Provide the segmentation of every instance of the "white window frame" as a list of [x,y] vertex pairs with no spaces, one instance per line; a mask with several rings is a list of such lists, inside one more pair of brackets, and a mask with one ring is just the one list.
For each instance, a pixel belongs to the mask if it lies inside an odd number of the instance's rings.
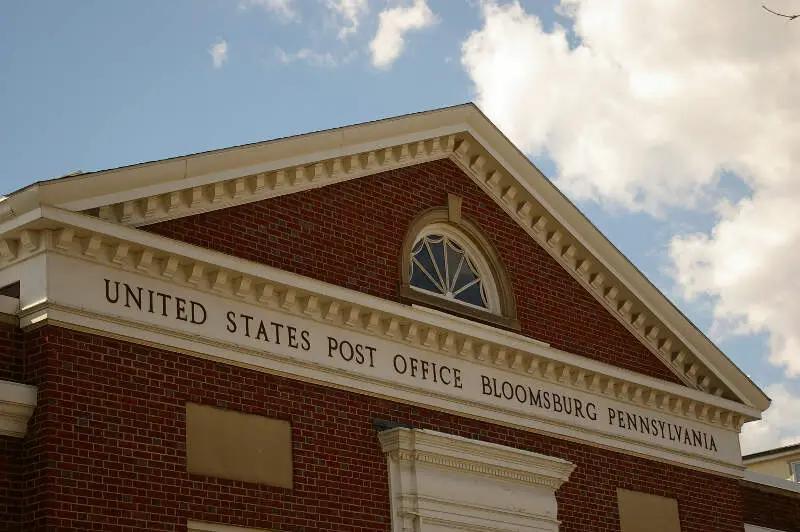
[[214,523],[189,520],[187,523],[187,532],[271,532],[270,530],[264,529],[246,528]]
[[495,278],[489,262],[481,251],[466,234],[449,223],[436,222],[426,226],[415,236],[411,250],[412,255],[409,259],[409,265],[413,259],[413,249],[420,240],[426,236],[441,235],[453,241],[463,248],[465,253],[477,270],[486,296],[486,309],[454,298],[449,298],[442,294],[415,287],[409,283],[410,288],[416,291],[434,296],[463,305],[467,307],[489,312],[496,315],[501,315],[500,299]]

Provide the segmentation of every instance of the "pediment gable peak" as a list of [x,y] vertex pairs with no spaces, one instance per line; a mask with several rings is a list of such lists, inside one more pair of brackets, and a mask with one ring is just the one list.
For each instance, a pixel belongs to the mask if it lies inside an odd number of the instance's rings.
[[[353,134],[324,132],[250,147],[247,153],[236,152],[237,148],[196,156],[207,159],[188,175],[188,161],[183,168],[173,160],[163,162],[183,175],[152,179],[154,168],[129,170],[150,172],[136,182],[143,186],[128,187],[91,197],[70,194],[58,207],[94,216],[116,224],[136,227],[325,186],[404,167],[447,158],[455,163],[538,243],[687,386],[720,397],[734,400],[764,410],[770,400],[622,256],[577,209],[472,105],[351,127]],[[71,186],[91,189],[85,175],[56,181],[59,190]],[[91,175],[89,180],[125,178],[121,175]]]

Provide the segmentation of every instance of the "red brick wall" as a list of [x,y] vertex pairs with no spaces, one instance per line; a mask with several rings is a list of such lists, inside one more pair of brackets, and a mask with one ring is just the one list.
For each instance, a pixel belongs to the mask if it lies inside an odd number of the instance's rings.
[[[20,522],[22,518],[22,493],[23,455],[24,447],[21,439],[7,436],[0,436],[0,531],[13,530],[20,530]],[[24,379],[24,357],[23,334],[13,325],[0,322],[0,380],[7,380],[19,382]]]
[[554,347],[641,373],[674,382],[680,381],[637,340],[486,195],[448,159],[381,174],[305,192],[153,225],[146,230],[392,300],[398,300],[399,249],[411,220],[425,208],[445,205],[448,192],[463,196],[463,212],[477,222],[498,250],[512,280],[523,334],[549,343]]
[[[371,420],[376,417],[556,456],[577,463],[577,469],[558,493],[559,514],[564,532],[619,531],[615,489],[619,487],[678,498],[683,532],[741,532],[740,489],[736,481],[509,428],[311,384],[112,339],[46,326],[29,334],[29,383],[40,386],[40,401],[25,442],[28,462],[24,478],[29,491],[24,493],[24,530],[102,531],[166,530],[185,531],[186,518],[287,531],[388,532],[390,519],[386,465]],[[184,409],[187,400],[288,420],[293,426],[295,487],[291,490],[190,475],[186,471]]]
[[741,486],[743,504],[744,522],[787,532],[800,532],[800,496],[783,496],[773,492],[764,491],[748,486]]
[[11,324],[0,322],[0,380],[20,381],[23,377],[23,364],[22,335],[19,329],[15,326]]
[[22,509],[22,461],[23,443],[21,439],[7,436],[0,436],[0,531],[14,531],[21,530]]

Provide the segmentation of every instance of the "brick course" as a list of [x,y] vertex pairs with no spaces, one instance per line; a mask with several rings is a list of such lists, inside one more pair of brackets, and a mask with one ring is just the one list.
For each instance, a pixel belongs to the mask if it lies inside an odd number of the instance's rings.
[[[386,464],[371,422],[376,417],[560,457],[577,463],[577,470],[557,494],[563,532],[619,531],[615,488],[621,487],[678,499],[683,532],[742,532],[741,495],[737,481],[563,440],[326,387],[135,344],[46,325],[28,334],[28,383],[40,386],[40,401],[24,443],[27,458],[22,479],[28,490],[10,494],[24,500],[21,525],[11,514],[0,517],[0,530],[128,531],[141,530],[186,530],[186,518],[294,532],[321,530],[349,532],[389,531],[390,520]],[[291,421],[293,429],[295,488],[291,490],[190,475],[186,472],[184,406],[187,400]]]
[[152,225],[145,230],[391,300],[398,300],[399,253],[405,233],[412,219],[426,208],[446,205],[447,193],[463,196],[463,212],[474,220],[497,249],[509,274],[515,293],[522,334],[550,343],[554,347],[668,381],[681,383],[673,373],[632,335],[450,160],[442,160],[399,170],[395,170],[317,189]]
[[18,530],[22,519],[22,464],[23,440],[7,436],[0,436],[0,530]]
[[743,502],[744,522],[760,526],[788,532],[800,532],[800,496],[788,496],[779,494],[772,490],[761,490],[751,486],[743,485],[741,489]]
[[15,326],[8,323],[0,322],[0,380],[5,380],[18,381],[22,380],[24,373],[24,353],[22,347],[23,338],[20,330]]

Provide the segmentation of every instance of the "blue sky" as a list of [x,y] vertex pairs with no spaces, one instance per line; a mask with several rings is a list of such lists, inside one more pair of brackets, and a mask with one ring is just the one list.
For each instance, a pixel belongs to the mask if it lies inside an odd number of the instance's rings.
[[[785,28],[739,4],[718,21],[696,30],[674,10],[652,2],[607,4],[611,24],[597,24],[597,15],[580,0],[548,1],[408,0],[350,0],[365,8],[357,13],[358,28],[340,39],[348,20],[332,6],[348,4],[347,0],[236,0],[106,1],[29,0],[0,3],[0,187],[5,194],[35,181],[79,170],[97,170],[296,134],[472,101],[477,103],[644,273],[725,350],[755,381],[794,406],[800,394],[790,323],[782,328],[763,318],[772,298],[756,308],[741,304],[754,299],[740,287],[757,282],[760,274],[776,279],[790,272],[739,271],[740,278],[725,282],[731,255],[727,234],[744,225],[750,198],[758,208],[780,180],[758,149],[742,157],[736,128],[753,130],[751,117],[735,115],[725,125],[703,116],[705,107],[719,115],[748,104],[758,88],[757,106],[772,105],[767,111],[783,112],[785,103],[780,82],[763,88],[724,78],[737,100],[719,102],[698,88],[709,83],[683,83],[696,78],[696,57],[685,58],[679,46],[664,44],[701,38],[712,52],[703,67],[727,60],[726,67],[757,59],[762,41],[774,38],[774,60],[783,60],[782,50],[797,50],[797,37],[778,35]],[[401,27],[402,49],[380,66],[372,44],[389,23],[392,8],[395,27]],[[762,445],[784,443],[800,435],[800,426],[776,416],[760,434]],[[756,19],[763,38],[742,45],[735,28]],[[659,26],[635,23],[648,6],[658,12]],[[225,42],[225,58],[215,64],[210,49]],[[644,124],[641,131],[624,138],[621,132],[632,124]],[[591,149],[575,152],[575,144],[603,148],[600,159]],[[733,327],[746,323],[747,334],[732,334]],[[612,124],[596,136],[593,126]],[[727,199],[731,209],[720,209],[719,200]],[[756,75],[742,66],[741,77]]]

